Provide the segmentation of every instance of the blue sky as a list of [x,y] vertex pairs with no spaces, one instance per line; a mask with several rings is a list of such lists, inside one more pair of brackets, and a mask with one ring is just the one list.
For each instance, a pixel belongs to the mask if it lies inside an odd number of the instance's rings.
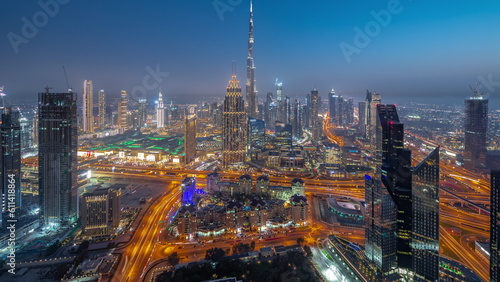
[[[396,13],[392,13],[390,22],[370,37],[370,43],[347,61],[339,45],[343,42],[354,46],[355,26],[363,30],[374,20],[372,13],[387,10],[391,1],[340,1],[254,0],[255,39],[255,59],[258,89],[260,98],[273,89],[276,77],[284,82],[284,94],[302,99],[313,88],[317,88],[323,96],[332,88],[348,97],[363,98],[366,89],[382,92],[383,102],[394,103],[409,101],[461,104],[470,93],[469,84],[474,84],[480,76],[498,83],[483,88],[491,94],[490,98],[495,104],[500,92],[500,3],[496,1],[417,1],[401,0]],[[223,96],[231,73],[231,61],[237,60],[237,76],[244,87],[248,25],[248,1],[222,0],[218,3],[237,4],[219,18],[213,0],[159,1],[135,1],[59,0],[59,11],[40,26],[35,34],[19,45],[16,54],[8,34],[22,36],[23,16],[30,21],[43,10],[37,1],[5,1],[0,4],[0,81],[9,96],[33,101],[46,84],[58,91],[67,89],[61,65],[66,66],[71,85],[80,94],[84,78],[94,80],[94,89],[105,89],[109,96],[118,96],[121,89],[131,92],[134,87],[143,86],[143,78],[149,74],[145,67],[157,68],[170,74],[160,82],[165,95],[179,102],[196,102],[206,97]],[[151,99],[158,94],[155,87],[148,91]]]

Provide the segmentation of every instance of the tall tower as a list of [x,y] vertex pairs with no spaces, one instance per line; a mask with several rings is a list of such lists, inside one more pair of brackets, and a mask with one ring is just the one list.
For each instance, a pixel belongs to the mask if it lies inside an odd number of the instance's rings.
[[315,89],[311,91],[311,101],[310,116],[312,136],[312,142],[315,144],[319,143],[320,134],[322,126],[320,120],[318,116],[319,112],[319,95],[318,91]]
[[77,116],[76,93],[49,93],[46,87],[46,93],[38,93],[39,125],[39,178],[40,210],[41,224],[47,227],[55,228],[67,225],[71,222],[76,219],[77,210]]
[[491,215],[490,228],[491,232],[490,241],[491,246],[490,255],[490,281],[499,281],[500,277],[500,211],[500,171],[496,170],[497,171],[491,171]]
[[338,107],[338,96],[335,92],[333,88],[328,95],[329,101],[329,109],[330,121],[335,124],[337,124],[338,120],[338,115],[337,111]]
[[157,124],[157,128],[161,128],[165,127],[165,123],[166,119],[165,114],[165,109],[162,94],[160,91],[159,96],[158,103],[156,107],[156,114]]
[[12,111],[12,108],[7,107],[0,111],[0,194],[0,199],[2,203],[1,209],[2,215],[0,219],[2,222],[1,226],[6,227],[9,220],[16,220],[21,207],[21,129],[19,115],[19,111]]
[[413,230],[412,234],[413,270],[416,276],[425,281],[439,281],[439,206],[440,202],[439,193],[440,168],[439,163],[439,147],[438,147],[413,170],[412,187],[412,201],[413,209],[412,220]]
[[297,99],[295,99],[293,106],[293,120],[292,124],[293,128],[293,136],[298,139],[300,139],[302,135],[301,113],[301,108],[300,101]]
[[257,118],[258,109],[257,108],[258,102],[256,86],[255,69],[253,54],[254,44],[254,35],[253,12],[252,1],[250,1],[250,7],[249,30],[248,48],[247,67],[246,97],[248,105],[247,112],[249,116]]
[[86,80],[84,81],[83,90],[83,131],[86,133],[92,133],[94,132],[94,128],[93,105],[93,85],[91,80]]
[[138,120],[137,124],[137,128],[139,129],[143,127],[146,123],[147,119],[146,106],[147,108],[147,100],[145,99],[139,99],[138,115],[137,120]]
[[227,88],[224,102],[223,119],[223,166],[233,163],[244,162],[246,154],[247,121],[247,115],[244,108],[244,103],[239,83],[236,79],[236,75],[232,75],[232,79]]
[[185,138],[184,142],[185,160],[186,164],[188,164],[192,161],[193,161],[196,156],[196,119],[195,117],[189,118],[188,113],[186,110],[185,117]]
[[474,90],[474,95],[468,99],[465,100],[465,122],[464,165],[468,170],[482,169],[486,168],[486,156],[487,152],[486,147],[487,138],[486,136],[488,124],[488,99]]
[[370,93],[371,95],[371,99],[369,107],[369,123],[368,127],[369,127],[368,137],[370,138],[372,150],[375,150],[377,146],[375,138],[377,125],[377,105],[382,103],[381,102],[381,94],[379,93]]
[[102,131],[103,130],[105,129],[107,125],[106,118],[106,94],[104,90],[100,90],[98,93],[98,111],[99,123],[99,127]]
[[128,114],[129,116],[128,107],[128,103],[127,92],[124,90],[121,91],[121,96],[120,101],[118,107],[118,126],[124,130],[128,130],[129,128],[129,123]]

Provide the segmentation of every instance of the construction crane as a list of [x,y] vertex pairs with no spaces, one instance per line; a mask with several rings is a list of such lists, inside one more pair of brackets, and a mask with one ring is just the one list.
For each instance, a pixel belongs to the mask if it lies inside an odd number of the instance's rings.
[[469,86],[473,93],[474,97],[477,97],[485,95],[483,94],[485,93],[481,92],[481,84],[478,82],[476,82],[476,86],[474,89],[470,84]]
[[69,83],[66,70],[65,67],[66,66],[62,66],[64,73],[68,89],[68,92],[71,93],[73,92],[72,88]]

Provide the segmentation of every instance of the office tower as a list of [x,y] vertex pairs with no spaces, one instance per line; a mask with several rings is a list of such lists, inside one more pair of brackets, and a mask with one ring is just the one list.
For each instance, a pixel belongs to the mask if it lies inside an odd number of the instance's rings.
[[266,122],[263,120],[252,118],[248,118],[249,122],[249,136],[248,136],[251,148],[261,148],[265,145],[266,141]]
[[346,120],[346,107],[344,97],[343,99],[342,95],[339,95],[338,98],[337,104],[337,108],[336,125],[341,126],[345,126]]
[[0,110],[1,117],[0,122],[0,195],[2,203],[1,209],[2,213],[0,220],[3,227],[8,226],[9,219],[14,221],[18,218],[21,206],[21,130],[18,111],[13,111],[11,107],[6,107]]
[[254,41],[254,31],[253,16],[252,1],[250,1],[250,8],[249,31],[248,47],[247,70],[246,95],[247,102],[248,104],[248,108],[247,112],[250,117],[257,117],[257,106],[258,102],[256,86],[255,68],[253,55]]
[[319,96],[318,91],[315,89],[311,91],[310,118],[311,126],[312,138],[312,142],[315,144],[319,143],[321,134],[322,126],[320,118],[318,117],[319,111]]
[[306,102],[303,109],[303,120],[304,124],[303,128],[305,128],[310,129],[311,127],[311,117],[310,119],[311,113],[311,94],[307,94],[306,97]]
[[49,93],[46,87],[46,93],[38,93],[39,131],[39,184],[41,225],[52,228],[57,228],[61,226],[65,226],[76,219],[78,209],[76,205],[77,199],[77,118],[76,93]]
[[299,139],[302,137],[302,112],[302,108],[298,99],[295,99],[293,107],[293,119],[292,123],[293,131],[293,137]]
[[488,124],[488,100],[482,95],[475,91],[473,96],[465,100],[465,125],[464,160],[464,167],[470,170],[481,169],[486,168],[486,156],[487,152],[486,147],[487,138],[486,136]]
[[283,99],[282,92],[282,88],[283,84],[282,82],[278,82],[278,79],[276,79],[276,84],[275,82],[276,88],[276,99],[278,102],[278,103],[282,101]]
[[354,123],[354,105],[353,98],[349,98],[347,101],[347,104],[345,108],[346,110],[346,125],[350,125]]
[[156,112],[157,128],[161,128],[165,127],[166,121],[166,113],[163,99],[161,91],[159,94],[158,102],[156,106]]
[[286,96],[283,102],[283,115],[281,121],[287,124],[290,124],[291,122],[291,107],[290,98],[287,96]]
[[147,100],[145,99],[139,99],[138,114],[138,118],[137,116],[138,122],[138,130],[146,125],[147,117],[146,112]]
[[223,123],[223,166],[233,163],[240,163],[245,161],[247,140],[246,141],[247,133],[247,116],[244,109],[244,103],[239,83],[236,79],[236,75],[232,75],[232,79],[229,84],[226,90],[226,94],[224,102]]
[[269,126],[269,123],[274,121],[271,121],[271,105],[273,101],[273,99],[272,92],[268,92],[266,98],[265,106],[264,108],[264,112],[265,114],[264,119],[267,125]]
[[375,266],[382,275],[390,275],[397,266],[407,268],[411,267],[411,221],[412,217],[411,192],[411,151],[404,149],[404,125],[400,123],[395,105],[377,105],[377,122],[375,143],[376,147],[375,161],[376,165],[376,172],[374,178],[367,176],[366,181],[365,201],[367,205],[366,214],[366,240],[365,244],[367,257]]
[[97,189],[88,193],[82,194],[80,202],[80,208],[82,227],[85,233],[90,234],[104,234],[113,232],[119,226],[121,214],[121,190],[116,188],[110,187],[111,188]]
[[371,142],[370,142],[372,150],[376,150],[376,142],[375,138],[377,125],[377,105],[382,103],[381,102],[381,97],[380,93],[370,93],[371,95],[371,101],[369,107],[370,116],[369,117],[369,131],[368,136]]
[[490,218],[491,216],[490,225],[491,234],[490,237],[490,281],[500,281],[500,215],[500,170],[496,170],[491,172],[491,207]]
[[196,119],[197,118],[193,117],[190,118],[186,111],[185,118],[185,142],[184,146],[185,160],[186,164],[188,164],[193,161],[196,157]]
[[413,208],[412,225],[412,240],[411,244],[413,256],[413,264],[412,268],[416,277],[430,281],[439,281],[439,206],[440,202],[439,195],[440,168],[439,163],[439,147],[438,147],[413,170],[412,187],[412,202]]
[[23,150],[31,147],[32,145],[32,129],[29,122],[27,118],[21,115],[19,119],[19,121],[21,129],[21,147]]
[[292,125],[283,123],[278,121],[275,124],[275,142],[278,147],[289,145],[290,147],[292,144],[292,138],[293,132]]
[[94,132],[94,128],[93,105],[93,85],[91,80],[86,80],[84,81],[83,90],[83,131],[86,133],[92,133]]
[[362,138],[367,138],[367,124],[369,111],[367,105],[369,104],[365,101],[363,101],[358,103],[358,108],[359,118],[358,120],[359,132]]
[[39,123],[39,117],[38,112],[39,111],[35,110],[32,126],[32,137],[33,147],[38,147],[39,135],[38,125]]
[[98,93],[98,115],[99,121],[98,125],[99,129],[104,130],[107,126],[106,107],[106,94],[104,90],[100,90]]
[[123,91],[122,89],[120,99],[118,106],[118,126],[124,130],[128,130],[129,128],[129,121],[128,102],[127,93],[124,89]]
[[338,123],[338,115],[337,111],[338,107],[338,99],[339,97],[335,92],[333,88],[328,95],[329,105],[329,111],[330,121],[331,123],[336,124]]

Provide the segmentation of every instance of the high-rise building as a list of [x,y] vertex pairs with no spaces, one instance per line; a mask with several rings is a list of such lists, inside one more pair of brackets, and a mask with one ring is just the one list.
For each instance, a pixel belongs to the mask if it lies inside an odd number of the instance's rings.
[[157,128],[161,128],[165,127],[166,119],[165,113],[166,113],[163,99],[161,91],[159,94],[158,102],[156,106],[156,112]]
[[273,102],[273,97],[272,92],[268,92],[266,98],[266,100],[264,110],[265,116],[264,114],[264,119],[268,127],[270,122],[274,122],[275,121],[271,121],[271,105]]
[[6,227],[9,220],[16,220],[21,207],[21,130],[18,111],[14,111],[9,106],[0,110],[0,191],[1,209],[2,215],[0,219],[2,221],[0,226]]
[[488,124],[488,99],[487,99],[476,91],[473,96],[465,100],[465,125],[464,160],[464,165],[468,170],[485,169],[486,167],[486,158],[487,152],[486,148],[487,138],[486,136]]
[[138,129],[139,129],[145,126],[147,119],[147,115],[146,111],[147,101],[146,99],[139,99],[138,115],[137,119],[138,119],[137,125]]
[[413,170],[412,187],[412,203],[413,207],[412,224],[412,240],[411,244],[413,257],[413,264],[412,268],[416,277],[428,281],[439,281],[439,203],[440,205],[439,190],[440,177],[439,152],[440,148],[438,147]]
[[278,121],[275,124],[275,144],[280,147],[282,146],[286,146],[286,145],[290,146],[292,145],[292,141],[293,131],[292,125],[283,123]]
[[21,129],[21,147],[23,150],[31,147],[32,145],[32,132],[33,130],[27,118],[21,115],[19,119],[19,121]]
[[490,281],[500,281],[500,170],[491,171],[491,207],[490,218],[491,216],[490,225],[491,234],[490,237]]
[[185,118],[185,138],[184,142],[185,142],[184,146],[185,154],[185,162],[188,164],[196,158],[196,119],[197,118],[193,117],[190,118],[186,111]]
[[39,123],[39,114],[37,110],[35,110],[33,118],[32,129],[32,137],[33,147],[38,147],[39,135],[38,125]]
[[353,98],[349,98],[347,101],[347,104],[345,108],[346,110],[346,114],[345,112],[346,118],[346,125],[350,125],[354,123],[354,103]]
[[278,82],[278,79],[276,79],[276,84],[275,82],[276,88],[276,99],[279,103],[280,102],[283,100],[282,89],[283,84],[282,82]]
[[368,123],[369,121],[368,127],[369,129],[368,136],[371,142],[370,143],[373,151],[374,150],[375,150],[377,145],[376,142],[375,138],[377,125],[377,105],[382,103],[381,102],[381,94],[379,93],[370,93],[371,95],[371,100],[369,106],[369,118]]
[[292,122],[293,130],[293,137],[299,139],[302,137],[302,120],[301,122],[302,116],[302,108],[298,99],[295,99],[293,106],[293,118]]
[[120,99],[118,106],[118,126],[124,130],[128,130],[130,126],[129,120],[128,101],[128,96],[126,91],[122,89]]
[[223,121],[223,165],[226,166],[232,163],[240,163],[245,161],[247,141],[246,139],[247,135],[247,116],[244,109],[244,103],[239,83],[236,79],[236,75],[233,75],[226,90],[226,94],[224,102]]
[[86,133],[93,133],[94,131],[94,127],[93,104],[93,85],[91,80],[86,80],[84,81],[83,90],[83,131]]
[[319,117],[318,118],[319,110],[319,96],[318,91],[315,89],[311,91],[311,96],[310,118],[311,124],[312,138],[312,142],[316,144],[320,142],[321,131],[322,129],[322,124]]
[[114,231],[119,226],[121,215],[121,190],[118,188],[109,187],[111,188],[97,189],[89,193],[86,193],[81,196],[80,206],[81,205],[80,211],[81,215],[82,227],[85,233],[100,234],[108,233]]
[[195,196],[196,186],[196,179],[193,177],[186,177],[183,181],[181,185],[182,193],[182,198],[181,198],[183,206],[190,205],[195,205],[194,194]]
[[329,105],[329,110],[330,122],[334,123],[332,124],[337,124],[338,122],[338,115],[337,111],[338,107],[338,99],[339,97],[335,92],[333,88],[329,93],[328,95]]
[[100,90],[98,93],[98,114],[99,122],[98,127],[102,130],[104,130],[107,126],[106,107],[106,94],[104,90]]
[[64,226],[76,219],[77,213],[77,152],[77,107],[76,103],[77,97],[76,93],[48,93],[48,87],[45,93],[39,93],[38,97],[39,127],[39,183],[41,224],[47,227],[55,227]]
[[256,148],[260,149],[263,148],[266,142],[266,122],[263,120],[261,120],[253,118],[249,118],[249,132],[248,130],[249,135],[248,137],[251,149],[252,148]]
[[254,46],[254,31],[253,14],[252,1],[250,1],[250,7],[249,30],[248,48],[247,67],[246,97],[248,105],[247,111],[249,116],[257,118],[257,110],[258,98],[256,86],[256,81],[255,72],[256,68],[254,64],[253,52]]

